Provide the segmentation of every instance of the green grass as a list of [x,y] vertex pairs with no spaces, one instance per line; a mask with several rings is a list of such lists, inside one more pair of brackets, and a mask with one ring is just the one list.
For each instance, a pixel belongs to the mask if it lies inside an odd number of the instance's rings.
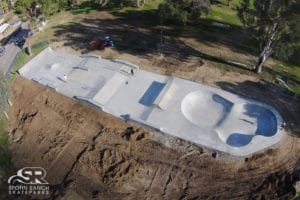
[[11,73],[11,75],[9,79],[9,82],[12,82],[15,78],[16,71],[23,65],[29,56],[28,55],[25,51],[26,50],[22,50],[19,54],[14,67]]
[[159,4],[163,3],[165,1],[161,0],[147,0],[144,5],[143,8],[143,10],[156,10],[158,8]]
[[300,96],[300,66],[279,61],[273,61],[276,63],[271,67],[272,69],[272,71],[270,72],[264,68],[263,69],[262,73],[260,75],[261,78],[267,80],[276,81],[276,78],[280,78],[285,81],[289,88],[291,88],[292,92]]
[[0,117],[0,175],[6,174],[5,173],[5,171],[9,170],[11,163],[11,154],[8,147],[9,145],[9,137],[7,131],[6,133],[4,128],[5,126],[5,121],[3,117],[1,115]]
[[1,135],[4,131],[5,133],[5,128],[4,130],[5,126],[5,121],[3,117],[1,115],[0,118],[0,133]]
[[279,76],[283,76],[286,80],[287,85],[293,90],[293,92],[300,96],[300,66],[295,65],[278,61],[277,61],[273,68],[279,73]]
[[15,65],[11,73],[11,75],[9,81],[10,82],[12,82],[15,78],[16,73],[21,67],[29,58],[33,57],[39,53],[48,46],[48,42],[44,41],[45,42],[42,42],[35,44],[31,46],[32,55],[31,57],[26,53],[25,49],[22,50],[17,57],[16,62],[15,60]]
[[45,31],[45,32],[49,31],[52,32],[50,31],[55,31],[57,29],[62,29],[72,26],[80,25],[80,23],[78,22],[67,22],[62,24],[61,24],[47,28]]
[[74,8],[71,12],[71,13],[75,15],[78,14],[86,14],[94,12],[101,9],[100,5],[95,3],[92,1],[86,1],[82,3]]
[[206,16],[205,18],[215,21],[221,22],[222,23],[231,25],[236,26],[240,26],[242,25],[240,19],[238,18],[236,8],[239,4],[239,0],[233,0],[230,5],[231,6],[227,6],[227,0],[220,0],[221,3],[220,4],[216,4],[211,6],[211,13]]

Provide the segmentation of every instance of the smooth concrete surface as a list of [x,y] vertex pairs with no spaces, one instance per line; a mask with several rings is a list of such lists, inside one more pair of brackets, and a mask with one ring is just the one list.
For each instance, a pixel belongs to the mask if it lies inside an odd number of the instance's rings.
[[282,126],[283,120],[279,113],[271,106],[221,90],[178,78],[165,76],[141,70],[138,66],[127,62],[118,60],[114,61],[103,59],[97,56],[90,55],[77,56],[54,51],[48,47],[19,70],[20,74],[28,79],[35,81],[58,92],[82,102],[93,106],[122,119],[137,122],[148,127],[152,127],[170,135],[178,137],[196,144],[237,156],[245,156],[272,146],[280,141],[284,133]]

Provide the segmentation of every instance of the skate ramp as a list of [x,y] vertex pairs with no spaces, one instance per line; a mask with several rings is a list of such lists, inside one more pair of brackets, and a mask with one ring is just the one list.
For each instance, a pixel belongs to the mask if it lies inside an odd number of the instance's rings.
[[178,87],[174,80],[174,77],[171,77],[167,82],[165,86],[159,95],[154,102],[154,106],[155,105],[159,108],[163,110],[166,110],[169,106],[170,102],[176,97],[176,92],[178,91]]
[[142,97],[139,101],[139,103],[145,106],[152,106],[162,90],[165,86],[166,85],[165,83],[161,83],[156,81],[153,81]]
[[188,120],[192,123],[203,128],[213,129],[221,123],[226,117],[230,111],[232,107],[233,103],[224,98],[217,94],[209,91],[202,91],[198,91],[192,92],[185,96],[181,104],[181,109],[182,113],[185,117]]
[[117,92],[121,87],[125,85],[125,84],[128,79],[128,77],[123,75],[119,73],[116,73],[111,79],[106,82],[106,83],[101,89],[93,98],[92,100],[100,104],[101,105],[105,105]]

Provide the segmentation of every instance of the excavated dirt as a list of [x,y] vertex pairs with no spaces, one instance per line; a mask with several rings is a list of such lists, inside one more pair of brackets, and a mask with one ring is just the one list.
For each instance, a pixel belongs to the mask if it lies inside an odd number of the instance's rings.
[[281,142],[273,148],[245,158],[237,158],[181,142],[174,143],[170,148],[154,139],[155,132],[136,126],[131,125],[102,112],[89,107],[23,78],[18,76],[12,86],[12,101],[13,105],[10,110],[10,119],[9,124],[11,148],[14,168],[18,169],[27,166],[40,166],[45,168],[47,172],[46,180],[53,185],[52,199],[153,199],[276,199],[280,198],[287,199],[292,198],[295,194],[294,184],[297,178],[294,172],[300,167],[299,153],[300,147],[299,139],[288,133]]

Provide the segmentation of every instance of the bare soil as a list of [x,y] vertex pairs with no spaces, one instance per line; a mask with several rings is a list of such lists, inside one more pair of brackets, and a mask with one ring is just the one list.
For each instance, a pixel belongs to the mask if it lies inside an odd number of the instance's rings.
[[[45,168],[47,172],[46,180],[54,185],[52,199],[192,199],[264,199],[291,198],[296,194],[293,185],[295,181],[295,172],[299,167],[300,162],[299,155],[300,146],[299,141],[295,136],[287,134],[281,142],[272,148],[245,158],[238,158],[182,142],[181,149],[175,145],[170,148],[154,140],[151,132],[146,129],[131,125],[102,112],[89,107],[23,78],[18,76],[12,86],[12,101],[13,105],[10,110],[10,119],[9,127],[11,138],[11,149],[13,153],[13,166],[17,169],[27,166],[40,166]],[[23,137],[16,141],[21,136]]]

